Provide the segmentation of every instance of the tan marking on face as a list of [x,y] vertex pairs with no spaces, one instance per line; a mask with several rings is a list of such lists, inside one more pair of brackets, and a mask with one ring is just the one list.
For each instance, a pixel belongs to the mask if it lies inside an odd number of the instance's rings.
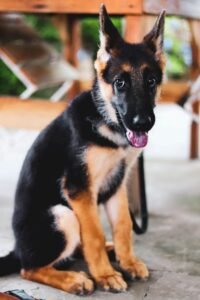
[[102,78],[102,75],[107,65],[107,63],[97,58],[94,63],[95,71],[96,69],[98,77]]
[[161,86],[157,86],[157,88],[155,98],[155,103],[158,103],[161,97]]
[[141,71],[144,71],[144,69],[149,68],[149,65],[146,63],[144,63],[139,67]]
[[112,85],[107,83],[102,79],[99,79],[99,86],[103,99],[105,99],[105,100],[110,102],[111,101],[113,96],[113,92]]
[[97,72],[97,75],[99,86],[101,96],[105,101],[105,108],[107,112],[107,113],[112,121],[117,122],[117,119],[115,111],[111,104],[111,101],[113,96],[113,92],[112,85],[105,82],[102,76],[105,69],[107,65],[107,59],[103,60],[102,59],[102,55],[106,54],[104,53],[102,53],[101,48],[98,52],[97,58],[94,64],[95,68]]
[[101,97],[104,99],[105,108],[102,108],[102,109],[107,111],[107,114],[112,121],[114,122],[118,122],[117,118],[116,113],[111,103],[111,102],[113,95],[113,90],[111,84],[106,83],[102,78],[99,78],[98,80]]
[[101,76],[102,78],[102,74],[105,69],[107,65],[107,63],[109,60],[111,56],[106,50],[105,47],[104,43],[102,44],[101,42],[101,47],[98,51],[97,53],[97,57],[95,61],[94,66],[97,72],[98,76]]
[[131,72],[133,68],[132,67],[129,63],[125,63],[121,65],[121,69],[126,72]]

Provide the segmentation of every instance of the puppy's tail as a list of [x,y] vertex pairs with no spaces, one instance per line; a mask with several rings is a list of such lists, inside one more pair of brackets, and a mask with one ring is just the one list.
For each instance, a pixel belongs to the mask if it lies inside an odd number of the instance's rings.
[[8,274],[10,274],[19,272],[21,268],[20,260],[19,259],[16,255],[14,251],[11,251],[9,254],[3,257],[0,257],[0,276],[10,275]]

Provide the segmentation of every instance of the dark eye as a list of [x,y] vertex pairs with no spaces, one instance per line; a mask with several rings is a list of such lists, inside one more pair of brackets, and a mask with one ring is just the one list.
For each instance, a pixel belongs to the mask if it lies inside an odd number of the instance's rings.
[[156,86],[156,81],[155,77],[149,77],[147,80],[148,87],[151,89],[154,89]]
[[117,90],[121,90],[125,87],[126,83],[125,81],[121,79],[116,79],[118,80],[115,80],[114,84],[117,89]]

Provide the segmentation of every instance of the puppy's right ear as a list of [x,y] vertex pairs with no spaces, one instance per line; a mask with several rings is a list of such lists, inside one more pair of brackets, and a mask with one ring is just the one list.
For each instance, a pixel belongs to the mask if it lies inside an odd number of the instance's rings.
[[162,56],[163,52],[163,46],[164,32],[165,14],[166,14],[165,10],[163,10],[158,17],[151,31],[145,36],[143,40],[146,45],[154,52],[157,60],[160,60]]
[[100,24],[100,49],[102,53],[107,53],[108,55],[112,55],[119,47],[123,40],[119,33],[117,29],[112,22],[107,12],[106,7],[102,4],[100,8],[99,20]]

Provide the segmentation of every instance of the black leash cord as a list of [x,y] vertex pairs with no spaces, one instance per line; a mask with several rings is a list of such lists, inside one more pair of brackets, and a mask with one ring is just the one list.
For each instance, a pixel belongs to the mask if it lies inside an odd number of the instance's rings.
[[130,209],[130,213],[133,224],[133,229],[136,234],[143,234],[147,231],[148,225],[148,212],[146,194],[145,182],[144,165],[144,159],[143,152],[138,159],[138,163],[139,179],[139,185],[140,197],[140,209],[141,225],[138,225],[138,224],[135,218],[134,214]]

